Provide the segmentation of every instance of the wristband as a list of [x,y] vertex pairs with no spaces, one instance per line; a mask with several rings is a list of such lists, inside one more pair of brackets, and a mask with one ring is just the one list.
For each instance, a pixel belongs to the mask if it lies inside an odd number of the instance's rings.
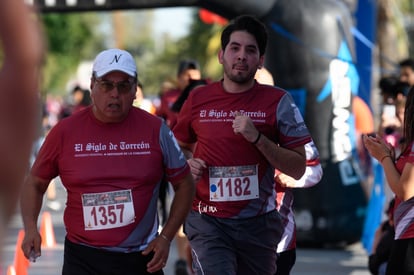
[[251,143],[254,145],[256,145],[257,144],[261,137],[261,133],[259,130],[258,135],[255,141]]
[[382,163],[384,159],[388,157],[391,158],[391,156],[389,155],[385,155],[385,156],[381,158],[380,163]]
[[170,241],[165,235],[161,233],[159,236],[170,243],[171,243],[171,239]]

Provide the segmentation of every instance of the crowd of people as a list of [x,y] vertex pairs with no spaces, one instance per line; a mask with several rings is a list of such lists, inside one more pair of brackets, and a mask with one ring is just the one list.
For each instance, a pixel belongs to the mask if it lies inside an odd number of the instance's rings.
[[[34,260],[41,255],[41,238],[37,224],[45,194],[53,185],[58,176],[66,190],[67,199],[63,217],[66,231],[62,274],[162,274],[169,257],[171,241],[176,240],[178,259],[175,266],[176,275],[203,274],[254,274],[289,275],[296,260],[295,222],[293,211],[293,188],[306,188],[316,185],[323,175],[318,150],[291,95],[273,83],[272,75],[263,68],[268,36],[266,28],[255,16],[241,15],[229,22],[222,31],[218,62],[222,65],[223,73],[221,80],[212,81],[202,76],[199,63],[193,59],[182,60],[178,65],[175,85],[171,85],[159,96],[159,106],[146,99],[134,57],[123,49],[108,49],[99,53],[94,60],[89,89],[73,86],[70,103],[54,109],[52,105],[44,105],[41,139],[35,145],[36,122],[15,112],[19,109],[7,100],[3,109],[16,114],[13,125],[4,121],[0,124],[7,133],[2,144],[3,155],[9,157],[11,148],[16,157],[2,161],[1,172],[7,182],[13,183],[13,192],[2,192],[10,187],[0,184],[0,239],[14,210],[20,193],[20,205],[25,234],[21,249],[28,259]],[[368,135],[369,130],[362,132],[362,143],[369,155],[381,164],[393,196],[386,211],[387,218],[378,228],[368,266],[373,275],[414,274],[414,132],[414,60],[408,59],[399,63],[399,75],[381,78],[379,86],[383,97],[381,119],[375,135]],[[13,85],[19,85],[18,99],[35,118],[39,71],[44,52],[41,30],[30,15],[14,27],[20,30],[12,33],[9,29],[14,12],[30,14],[27,8],[20,0],[5,0],[0,11],[0,32],[4,57],[0,80],[6,91]],[[30,49],[13,46],[26,44],[29,38],[34,47]],[[9,81],[17,74],[23,80],[18,83]],[[56,117],[52,123],[49,114],[53,109]],[[23,181],[25,192],[19,193]]]

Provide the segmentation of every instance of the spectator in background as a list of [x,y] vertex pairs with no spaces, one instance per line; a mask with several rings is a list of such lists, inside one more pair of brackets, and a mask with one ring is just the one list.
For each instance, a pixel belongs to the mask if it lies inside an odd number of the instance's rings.
[[174,103],[171,108],[172,111],[177,113],[181,110],[182,106],[187,98],[188,98],[189,94],[191,91],[199,86],[202,86],[208,84],[208,81],[204,79],[200,79],[196,80],[191,79],[188,84],[180,95]]
[[403,82],[407,83],[410,87],[414,86],[414,59],[404,59],[406,60],[402,60],[399,64],[400,69],[399,78],[400,81]]
[[137,88],[134,101],[133,104],[134,106],[142,109],[152,114],[155,114],[156,110],[153,103],[149,99],[145,98],[144,92],[143,89],[143,84],[139,81],[138,80],[137,87]]
[[193,60],[182,60],[179,64],[177,72],[177,84],[176,88],[165,92],[161,96],[160,101],[160,106],[156,113],[156,114],[164,119],[169,127],[172,129],[176,121],[177,114],[170,109],[174,103],[188,84],[189,84],[191,79],[196,80],[201,79],[200,67],[197,61]]
[[403,142],[400,155],[396,155],[394,148],[378,135],[374,137],[365,135],[363,139],[366,147],[369,152],[383,167],[388,185],[395,195],[394,225],[395,229],[395,237],[387,267],[386,275],[407,274],[414,274],[414,196],[414,87],[411,88],[407,96],[405,110],[403,128]]
[[[403,94],[404,96],[398,99],[395,103],[396,112],[396,116],[399,121],[401,125],[403,125],[405,118],[405,107],[407,99],[408,92],[410,88],[407,84],[408,83],[404,83],[400,82],[397,86],[397,92]],[[399,128],[398,145],[398,152],[396,153],[400,153],[401,147],[404,143],[403,131],[402,127]]]
[[399,154],[399,146],[401,143],[401,139],[403,135],[403,130],[404,112],[406,101],[406,96],[410,88],[408,84],[404,82],[396,81],[393,86],[389,88],[391,96],[390,96],[384,100],[388,100],[383,103],[383,107],[381,115],[381,120],[379,125],[378,134],[382,137],[396,149]]
[[78,92],[77,98],[75,101],[75,105],[72,113],[75,113],[79,111],[84,109],[90,105],[91,105],[92,101],[90,93],[91,92],[87,89],[82,89],[81,92]]
[[30,156],[38,128],[37,120],[40,112],[39,95],[42,63],[44,59],[45,49],[43,32],[36,16],[36,10],[21,0],[3,0],[0,4],[0,90],[0,129],[1,133],[0,142],[0,264],[1,267],[1,256],[4,233],[15,210],[22,184],[30,164]]
[[71,97],[70,102],[65,105],[62,109],[59,116],[60,119],[66,118],[74,113],[79,111],[85,108],[91,104],[91,98],[89,90],[83,89],[79,86],[75,86],[72,90],[70,96],[71,94]]
[[399,81],[397,76],[384,76],[379,80],[378,84],[382,98],[382,100],[381,104],[390,104],[394,102],[398,96],[394,88],[395,86],[398,82]]
[[161,99],[164,94],[169,91],[176,88],[175,81],[172,81],[168,79],[167,79],[161,83],[159,92],[157,97],[153,100],[154,106],[156,109],[156,113],[158,112],[161,107]]

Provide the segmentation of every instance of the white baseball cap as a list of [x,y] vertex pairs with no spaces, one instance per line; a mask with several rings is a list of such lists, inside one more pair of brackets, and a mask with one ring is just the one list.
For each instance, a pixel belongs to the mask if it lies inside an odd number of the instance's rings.
[[115,71],[120,71],[125,73],[133,77],[137,77],[137,69],[135,61],[131,54],[129,52],[119,49],[109,49],[101,52],[97,55],[93,65],[93,72],[96,77],[101,77],[106,74]]

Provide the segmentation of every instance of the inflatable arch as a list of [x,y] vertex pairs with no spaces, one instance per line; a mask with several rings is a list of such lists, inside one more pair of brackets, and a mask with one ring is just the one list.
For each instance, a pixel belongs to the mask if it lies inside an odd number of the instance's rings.
[[351,35],[352,20],[349,9],[340,1],[334,0],[268,0],[264,1],[250,0],[117,0],[72,0],[42,1],[35,1],[41,12],[62,12],[125,9],[136,9],[185,6],[194,6],[204,8],[230,20],[239,14],[253,14],[262,20],[268,28],[270,37],[266,57],[265,65],[273,75],[278,86],[282,87],[292,94],[303,115],[320,152],[324,175],[320,183],[313,188],[295,191],[295,212],[297,224],[297,241],[314,243],[343,242],[351,243],[360,240],[365,216],[366,200],[360,184],[356,160],[353,155],[356,145],[351,104],[353,94],[357,93],[359,85],[359,75],[355,67],[355,50],[354,41]]

